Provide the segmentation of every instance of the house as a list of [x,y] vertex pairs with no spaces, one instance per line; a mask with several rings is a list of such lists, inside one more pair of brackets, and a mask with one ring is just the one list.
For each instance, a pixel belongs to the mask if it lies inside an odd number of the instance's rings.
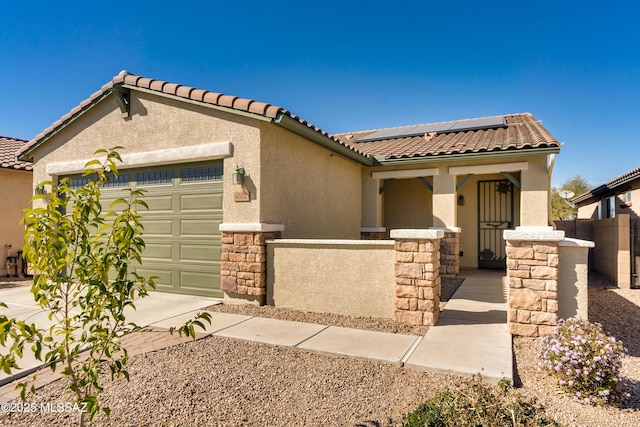
[[124,71],[20,149],[19,159],[33,162],[34,182],[65,177],[77,178],[96,149],[124,146],[120,178],[104,191],[107,199],[118,195],[118,187],[129,186],[148,190],[144,197],[151,209],[144,213],[146,250],[140,274],[160,276],[158,290],[199,295],[221,296],[265,302],[266,239],[278,237],[292,239],[384,239],[395,227],[443,230],[440,272],[455,275],[461,268],[505,268],[506,258],[503,231],[517,226],[544,227],[549,225],[549,187],[554,158],[561,146],[533,115],[526,113],[331,135],[283,108],[256,101],[138,76]]
[[[640,214],[640,167],[619,176],[599,186],[588,192],[574,198],[572,202],[578,206],[578,218],[589,218],[595,220],[609,218],[614,218],[620,214],[628,214],[636,220]],[[636,205],[632,205],[635,199]]]
[[606,275],[616,282],[619,287],[623,288],[636,287],[640,285],[638,274],[640,266],[640,168],[636,168],[609,181],[584,194],[575,197],[572,202],[578,206],[578,214],[575,223],[576,231],[581,233],[581,237],[595,241],[596,245],[592,252],[591,262],[592,269]]
[[[0,278],[8,274],[15,275],[15,265],[11,265],[11,271],[7,271],[7,256],[16,257],[17,251],[21,250],[24,244],[24,228],[20,223],[23,217],[23,210],[31,206],[30,199],[33,193],[32,163],[16,160],[16,153],[27,141],[15,138],[0,136],[0,197],[3,202],[3,210],[0,216]],[[17,272],[21,272],[19,266]]]

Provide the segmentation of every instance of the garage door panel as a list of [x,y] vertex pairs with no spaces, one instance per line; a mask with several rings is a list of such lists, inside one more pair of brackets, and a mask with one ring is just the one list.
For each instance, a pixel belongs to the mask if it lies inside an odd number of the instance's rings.
[[180,210],[183,212],[196,211],[211,210],[222,209],[222,194],[180,194]]
[[169,238],[173,237],[173,219],[151,219],[142,217],[144,218],[142,220],[144,228],[144,233],[143,238],[152,236],[165,237]]
[[174,271],[171,269],[163,269],[160,264],[156,265],[149,262],[144,262],[145,267],[140,267],[136,269],[136,273],[144,277],[148,278],[154,276],[156,276],[155,282],[158,289],[156,290],[163,290],[162,287],[166,290],[173,289],[173,283]]
[[219,274],[213,273],[212,271],[204,272],[181,270],[180,275],[181,289],[187,293],[198,294],[206,293],[213,297],[221,297],[223,296],[222,292],[217,289],[220,279]]
[[142,195],[142,200],[146,202],[148,206],[148,210],[143,208],[142,213],[146,212],[151,213],[161,213],[159,212],[172,213],[173,211],[173,196],[169,195],[147,194]]
[[220,259],[220,249],[211,245],[193,244],[180,244],[180,261],[183,262],[208,263],[212,264],[214,263],[218,263]]
[[214,238],[219,238],[219,230],[218,228],[221,222],[220,220],[205,218],[194,219],[180,219],[180,237],[197,238],[205,238],[209,239]]
[[[171,243],[160,243],[154,242],[150,239],[146,239],[145,242],[146,246],[142,255],[143,257],[143,262],[149,260],[161,261],[165,261],[172,262],[173,258],[172,254],[174,245]],[[143,237],[144,240],[144,234]]]

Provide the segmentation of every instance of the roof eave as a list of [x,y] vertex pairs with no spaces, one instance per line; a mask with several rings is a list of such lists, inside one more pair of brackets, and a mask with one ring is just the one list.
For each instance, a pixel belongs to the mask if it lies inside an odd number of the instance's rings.
[[438,155],[427,157],[410,157],[393,159],[377,158],[380,165],[386,166],[397,165],[421,164],[430,163],[438,163],[463,160],[477,160],[480,156],[482,159],[495,158],[507,158],[527,156],[534,156],[556,154],[560,152],[560,147],[546,147],[542,148],[519,149],[504,151],[486,151],[470,153]]
[[299,121],[292,118],[285,114],[279,114],[276,118],[272,120],[273,123],[299,135],[316,143],[340,155],[365,166],[374,166],[378,162],[372,157],[363,155],[346,146],[339,143],[335,140],[305,125]]

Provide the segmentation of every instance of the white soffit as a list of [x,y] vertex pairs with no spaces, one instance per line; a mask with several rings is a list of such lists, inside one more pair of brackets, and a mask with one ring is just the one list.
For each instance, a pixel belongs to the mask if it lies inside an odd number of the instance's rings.
[[438,168],[430,168],[428,169],[422,169],[400,170],[388,171],[376,172],[372,172],[372,179],[388,179],[392,178],[397,179],[406,179],[438,175]]
[[[152,166],[158,165],[202,161],[224,158],[232,156],[232,146],[230,142],[218,142],[214,143],[206,144],[135,153],[121,154],[123,162],[118,164],[118,168],[126,168]],[[57,175],[84,172],[86,163],[93,159],[82,159],[63,162],[50,163],[46,165],[46,173],[50,175]],[[105,155],[98,158],[101,162],[105,160]]]
[[452,175],[481,174],[486,174],[506,172],[512,172],[526,170],[528,169],[528,162],[517,162],[513,163],[505,163],[469,166],[458,166],[449,168],[449,174]]

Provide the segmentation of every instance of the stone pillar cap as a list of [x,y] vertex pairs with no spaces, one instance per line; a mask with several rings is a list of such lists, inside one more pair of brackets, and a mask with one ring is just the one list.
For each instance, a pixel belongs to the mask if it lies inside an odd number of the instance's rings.
[[520,226],[513,230],[504,230],[503,235],[505,240],[535,241],[552,241],[561,242],[565,237],[565,232],[561,230],[555,230],[551,227],[536,227]]
[[258,223],[224,223],[219,225],[219,230],[223,232],[265,232],[284,231],[284,224]]
[[390,231],[390,235],[391,239],[440,239],[444,237],[444,231],[440,229],[396,229]]
[[461,233],[462,229],[460,227],[454,226],[443,226],[441,227],[430,227],[431,230],[443,230],[444,232]]

